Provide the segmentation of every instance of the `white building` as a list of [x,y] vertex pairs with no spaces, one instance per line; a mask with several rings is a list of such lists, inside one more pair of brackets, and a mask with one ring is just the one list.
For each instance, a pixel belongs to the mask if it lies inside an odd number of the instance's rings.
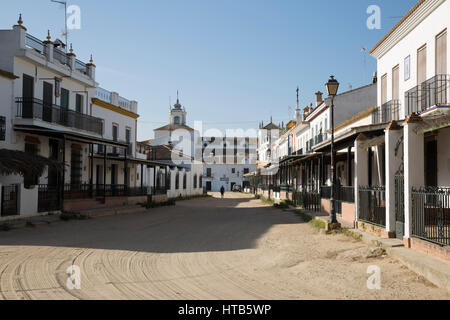
[[[449,56],[447,41],[447,33],[450,26],[450,2],[446,0],[421,0],[370,52],[378,61],[378,73],[381,77],[378,94],[380,122],[397,120],[386,129],[385,139],[386,183],[386,232],[391,236],[403,237],[407,246],[420,247],[420,238],[444,245],[450,245],[450,230],[445,220],[449,209],[448,205],[450,181],[450,116],[450,72],[448,64]],[[404,204],[398,201],[399,197],[405,199]],[[396,188],[399,184],[405,188]]]
[[204,166],[203,177],[203,187],[208,191],[219,192],[222,186],[228,191],[232,191],[235,186],[239,186],[242,190],[248,186],[248,180],[243,176],[256,170],[256,157],[257,139],[248,137],[231,138],[223,137],[203,137],[203,160]]

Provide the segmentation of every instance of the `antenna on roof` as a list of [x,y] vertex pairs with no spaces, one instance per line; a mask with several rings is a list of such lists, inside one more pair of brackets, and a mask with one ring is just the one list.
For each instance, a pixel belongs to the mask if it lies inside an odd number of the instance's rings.
[[363,80],[364,82],[362,83],[365,83],[366,77],[366,56],[367,48],[363,46],[361,46],[361,51],[363,55]]
[[58,3],[64,5],[64,9],[65,18],[64,22],[65,28],[65,33],[64,31],[63,35],[65,38],[65,45],[67,50],[68,41],[68,37],[67,20],[67,3],[68,2],[64,1],[51,0],[51,2]]

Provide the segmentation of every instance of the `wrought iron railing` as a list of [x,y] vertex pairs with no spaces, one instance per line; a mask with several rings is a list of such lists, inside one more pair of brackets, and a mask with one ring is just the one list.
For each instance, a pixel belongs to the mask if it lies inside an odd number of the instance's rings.
[[386,202],[385,187],[380,186],[378,187],[359,187],[359,220],[376,225],[384,227],[386,226]]
[[450,188],[412,188],[412,236],[444,246],[450,246]]
[[26,34],[26,38],[25,42],[26,46],[34,50],[43,55],[45,46],[43,42],[37,38],[29,34]]
[[6,137],[6,118],[4,116],[0,116],[0,141],[4,141]]
[[14,216],[19,215],[19,208],[18,204],[19,196],[19,189],[18,185],[10,185],[8,186],[2,186],[0,191],[1,191],[0,197],[1,205],[1,217]]
[[434,106],[448,106],[450,103],[450,75],[444,75],[437,75],[417,86],[411,89],[405,93],[405,108],[408,114],[414,113],[419,114]]
[[41,212],[45,212],[56,211],[61,210],[60,193],[60,189],[56,186],[38,185],[38,212],[43,213]]
[[46,104],[41,100],[33,98],[16,98],[17,108],[17,117],[25,119],[35,119],[68,127],[87,131],[101,135],[103,134],[103,119],[97,118],[58,106]]
[[155,195],[162,195],[167,194],[168,188],[164,186],[158,186],[156,187],[151,187],[150,190],[150,194]]
[[393,100],[384,104],[380,107],[373,111],[372,116],[372,120],[373,124],[386,123],[390,122],[394,120],[400,120],[400,101],[398,100]]
[[145,186],[131,187],[124,184],[105,184],[107,185],[100,184],[96,185],[84,184],[66,184],[64,187],[64,199],[68,200],[83,199],[92,199],[98,197],[123,197],[146,196],[149,192],[149,188]]
[[301,192],[294,192],[293,195],[293,199],[294,205],[299,206],[307,210],[311,211],[320,212],[322,208],[321,207],[321,199],[320,192],[310,192],[305,191]]

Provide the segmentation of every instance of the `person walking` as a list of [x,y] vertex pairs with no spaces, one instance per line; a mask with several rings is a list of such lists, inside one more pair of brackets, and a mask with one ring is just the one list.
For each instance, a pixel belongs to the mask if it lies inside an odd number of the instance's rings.
[[220,190],[222,200],[224,198],[225,190],[224,186],[222,186]]

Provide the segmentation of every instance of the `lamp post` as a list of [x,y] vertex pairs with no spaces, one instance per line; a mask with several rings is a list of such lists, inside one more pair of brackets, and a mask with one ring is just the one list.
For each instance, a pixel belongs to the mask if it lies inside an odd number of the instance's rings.
[[339,86],[339,83],[332,75],[329,80],[326,84],[326,87],[328,95],[331,99],[331,173],[332,177],[331,178],[332,182],[330,202],[331,202],[330,215],[330,221],[329,221],[331,225],[337,224],[336,212],[335,201],[335,188],[336,184],[335,169],[336,164],[335,159],[334,133],[334,99],[337,94]]

